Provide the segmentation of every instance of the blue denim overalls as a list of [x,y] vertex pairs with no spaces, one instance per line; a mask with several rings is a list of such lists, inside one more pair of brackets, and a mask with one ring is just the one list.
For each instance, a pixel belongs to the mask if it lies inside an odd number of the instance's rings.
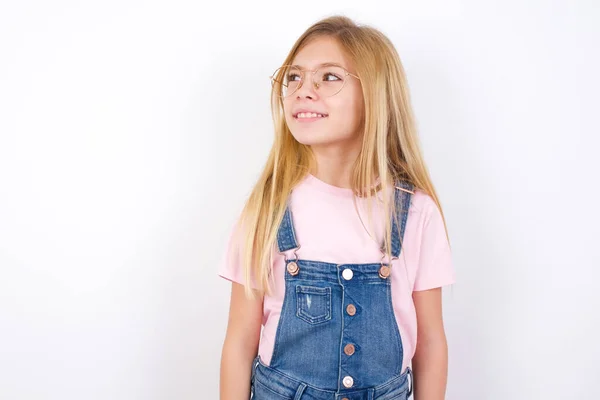
[[[253,400],[406,400],[412,392],[411,372],[409,367],[402,374],[403,349],[399,330],[392,307],[389,263],[353,264],[337,264],[295,258],[291,260],[286,259],[285,293],[271,361],[268,367],[258,356],[253,363],[251,392]],[[394,201],[399,222],[392,220],[391,244],[393,258],[399,257],[412,194],[399,188],[413,191],[413,186],[400,181],[396,187]],[[281,253],[299,248],[295,235],[291,212],[288,207],[278,231],[278,246]]]

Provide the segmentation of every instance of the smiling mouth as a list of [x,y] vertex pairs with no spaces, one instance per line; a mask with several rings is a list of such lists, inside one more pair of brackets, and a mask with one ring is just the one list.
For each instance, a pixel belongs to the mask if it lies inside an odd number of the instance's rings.
[[328,116],[328,114],[314,113],[306,113],[302,112],[294,115],[295,120],[296,120],[300,122],[310,122],[315,121],[329,117]]

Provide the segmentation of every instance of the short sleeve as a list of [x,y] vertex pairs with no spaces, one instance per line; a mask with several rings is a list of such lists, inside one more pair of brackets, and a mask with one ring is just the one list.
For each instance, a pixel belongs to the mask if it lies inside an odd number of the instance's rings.
[[218,268],[218,276],[230,281],[244,285],[246,284],[244,275],[243,258],[242,250],[244,245],[242,238],[240,226],[238,221],[233,227],[230,232],[227,240],[224,254],[222,255],[220,264]]
[[455,282],[455,274],[450,247],[446,234],[443,219],[440,211],[433,199],[427,196],[429,200],[425,211],[419,255],[419,260],[413,290],[420,291],[436,288],[452,284]]

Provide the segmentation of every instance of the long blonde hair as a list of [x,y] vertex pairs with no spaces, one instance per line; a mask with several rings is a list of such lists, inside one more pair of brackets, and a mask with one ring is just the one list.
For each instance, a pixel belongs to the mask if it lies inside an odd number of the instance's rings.
[[[333,37],[354,64],[356,73],[360,76],[364,100],[364,131],[362,149],[354,165],[351,178],[352,187],[357,196],[372,197],[372,192],[366,193],[360,188],[373,188],[377,179],[381,184],[383,203],[386,214],[385,243],[384,247],[390,257],[390,220],[394,211],[390,204],[389,190],[393,190],[393,184],[399,180],[407,181],[433,198],[440,211],[448,234],[446,223],[441,206],[424,161],[417,134],[405,72],[397,52],[389,39],[380,31],[370,26],[358,25],[346,16],[330,16],[313,24],[296,41],[282,65],[290,64],[298,52],[311,40],[322,37]],[[292,135],[285,121],[280,86],[274,84],[271,96],[271,106],[275,135],[274,141],[265,166],[247,201],[240,217],[244,276],[247,295],[252,297],[251,282],[255,284],[260,293],[271,293],[272,254],[276,241],[279,225],[283,218],[289,196],[294,186],[299,183],[314,166],[315,162],[310,148],[297,142]]]

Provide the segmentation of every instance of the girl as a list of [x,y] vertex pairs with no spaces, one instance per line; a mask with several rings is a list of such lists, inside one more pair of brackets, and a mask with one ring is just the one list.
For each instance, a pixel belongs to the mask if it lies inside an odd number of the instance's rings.
[[316,22],[297,40],[283,64],[271,77],[275,140],[264,169],[230,237],[227,254],[218,274],[232,283],[228,328],[222,351],[220,387],[221,400],[255,399],[260,400],[405,400],[414,392],[417,400],[444,399],[447,376],[447,347],[442,318],[441,287],[454,282],[454,272],[443,213],[419,147],[404,69],[394,47],[387,37],[372,27],[358,25],[346,17],[336,16]]

